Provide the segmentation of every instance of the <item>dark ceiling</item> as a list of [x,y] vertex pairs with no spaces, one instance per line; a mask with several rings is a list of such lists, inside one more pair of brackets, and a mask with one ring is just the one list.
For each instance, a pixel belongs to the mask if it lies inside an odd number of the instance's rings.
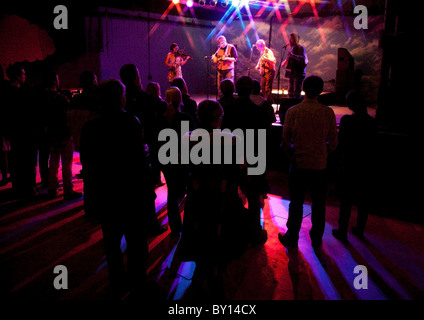
[[[51,16],[53,8],[58,4],[67,6],[70,12],[73,10],[73,14],[84,15],[89,15],[97,10],[97,6],[163,14],[171,4],[171,0],[101,0],[85,1],[65,0],[27,1],[27,3],[23,3],[19,1],[8,0],[8,3],[2,4],[2,11],[7,14],[11,13],[20,15],[26,18],[39,18]],[[353,15],[353,2],[357,5],[366,5],[369,15],[384,14],[385,0],[317,0],[313,1],[307,0],[300,1],[288,0],[287,2],[292,13],[296,10],[296,17],[312,16],[314,8],[310,3],[314,3],[319,16],[338,15],[338,14],[349,15]],[[215,7],[210,5],[210,0],[206,0],[203,6],[199,5],[199,0],[194,0],[194,4],[193,9],[197,19],[220,20],[229,7],[224,8],[222,4],[223,0],[217,0],[218,2]],[[255,0],[251,1],[250,9],[254,17],[266,1]],[[170,15],[179,15],[177,8],[174,5],[169,12]],[[260,18],[266,18],[271,10],[265,10]],[[190,10],[185,10],[184,16],[192,17]],[[181,0],[181,8],[185,7],[185,0]],[[286,10],[282,9],[280,13],[284,17]],[[240,11],[247,17],[246,11],[244,9]]]

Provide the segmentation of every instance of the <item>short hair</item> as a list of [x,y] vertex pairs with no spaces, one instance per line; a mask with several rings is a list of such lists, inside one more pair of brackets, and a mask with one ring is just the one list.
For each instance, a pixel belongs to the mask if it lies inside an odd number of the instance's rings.
[[362,113],[366,112],[366,104],[365,100],[363,96],[360,92],[355,90],[352,90],[347,93],[346,98],[346,102],[349,109],[356,113]]
[[222,107],[218,101],[214,100],[204,100],[199,103],[198,110],[198,118],[200,123],[203,128],[207,129],[211,129],[211,125],[214,120],[216,120],[214,114],[216,111],[220,111],[220,116],[224,115],[223,114],[223,110]]
[[137,67],[133,64],[126,64],[122,66],[120,70],[120,76],[122,83],[126,86],[132,86],[134,83],[138,75],[138,71]]
[[101,107],[105,110],[121,109],[123,106],[123,99],[125,92],[125,87],[119,80],[113,79],[108,80],[104,81],[100,84],[99,89],[99,96]]
[[323,90],[324,84],[323,80],[320,76],[311,75],[304,80],[303,85],[303,90],[308,98],[314,98],[321,94]]
[[97,76],[96,75],[93,71],[90,71],[86,70],[88,71],[83,71],[80,75],[80,83],[83,89],[84,88],[90,88],[95,85],[95,80],[97,80]]
[[55,84],[57,81],[58,73],[52,70],[49,70],[44,73],[42,77],[42,81],[45,88],[53,88]]
[[221,81],[220,85],[220,89],[223,95],[233,95],[234,91],[235,91],[235,87],[233,81],[230,79],[225,79]]
[[219,40],[222,39],[226,41],[227,41],[225,36],[221,35],[217,38],[217,41],[221,41]]
[[256,45],[260,45],[264,47],[266,47],[265,41],[262,39],[260,39],[256,41]]
[[147,84],[146,88],[146,92],[150,94],[150,95],[154,97],[158,97],[161,98],[160,88],[160,84],[157,82],[151,82]]
[[188,94],[188,90],[187,85],[184,79],[180,77],[177,77],[173,79],[171,83],[171,86],[178,87],[180,89],[181,93],[182,94],[186,95]]
[[256,79],[253,79],[253,87],[252,94],[255,95],[259,95],[261,90],[261,86],[260,82]]
[[253,90],[253,81],[251,77],[249,76],[242,76],[236,83],[236,90],[239,96],[247,97],[250,96]]
[[7,67],[6,72],[6,74],[10,81],[15,81],[21,74],[23,69],[24,69],[23,65],[19,63],[15,63]]
[[296,42],[298,42],[300,38],[300,35],[296,33],[291,33],[290,36],[293,36],[296,40]]

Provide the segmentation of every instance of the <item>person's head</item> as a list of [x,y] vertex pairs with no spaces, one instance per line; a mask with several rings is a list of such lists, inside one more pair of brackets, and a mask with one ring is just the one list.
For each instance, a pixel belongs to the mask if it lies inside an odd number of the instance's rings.
[[294,46],[298,44],[299,42],[300,36],[296,33],[291,33],[289,38],[289,42],[291,46]]
[[43,78],[43,84],[45,88],[54,90],[58,90],[60,87],[59,77],[57,73],[54,71],[48,71],[44,73]]
[[198,110],[198,117],[201,127],[211,132],[213,129],[219,129],[221,126],[223,114],[223,110],[219,102],[212,100],[204,100],[199,103]]
[[19,63],[15,63],[7,68],[6,70],[6,74],[12,84],[14,82],[17,84],[21,85],[25,84],[26,80],[26,75],[24,67],[20,64]]
[[355,113],[366,113],[367,111],[365,99],[361,93],[355,90],[351,90],[346,96],[346,101],[348,108],[354,112]]
[[98,82],[97,77],[95,73],[91,71],[83,71],[80,76],[80,84],[83,90],[86,91],[94,91],[98,86]]
[[121,67],[120,72],[120,77],[123,84],[127,87],[134,87],[141,88],[141,82],[138,68],[133,64],[126,64]]
[[251,94],[253,90],[253,81],[251,77],[247,76],[242,76],[236,83],[236,90],[239,96],[242,97],[249,97]]
[[147,84],[146,88],[146,92],[150,94],[152,97],[156,97],[161,98],[160,84],[157,82],[151,82]]
[[259,95],[261,91],[261,86],[260,82],[256,79],[253,79],[253,86],[252,95]]
[[182,95],[188,95],[188,89],[186,83],[184,79],[180,77],[177,77],[173,79],[171,83],[171,86],[178,87],[180,90]]
[[303,90],[308,98],[312,99],[317,97],[322,93],[324,85],[323,79],[319,76],[311,75],[304,80],[303,85]]
[[220,35],[217,39],[218,44],[221,48],[225,48],[227,45],[227,41],[225,37],[221,35],[221,37]]
[[266,45],[264,40],[263,39],[259,39],[258,41],[257,39],[256,46],[259,49],[257,50],[263,51],[265,49]]
[[221,93],[225,96],[232,96],[234,93],[235,89],[233,81],[230,79],[225,79],[221,81],[220,86]]
[[100,84],[98,93],[99,93],[100,104],[103,111],[110,111],[122,109],[125,105],[126,100],[125,99],[125,86],[118,80],[114,79],[110,79],[105,81]]
[[166,90],[165,95],[165,100],[168,104],[173,106],[176,112],[180,111],[180,107],[182,102],[182,97],[180,89],[177,87],[172,86]]
[[170,46],[170,51],[173,52],[177,52],[179,49],[179,47],[177,43],[172,43]]

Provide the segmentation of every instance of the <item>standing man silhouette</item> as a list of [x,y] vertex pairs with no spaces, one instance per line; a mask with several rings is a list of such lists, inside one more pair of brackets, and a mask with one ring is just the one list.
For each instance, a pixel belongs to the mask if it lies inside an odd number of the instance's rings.
[[298,34],[292,33],[290,36],[289,40],[291,48],[286,59],[282,62],[281,66],[286,68],[285,78],[289,78],[289,88],[288,93],[290,98],[294,98],[299,99],[301,96],[301,90],[303,81],[306,75],[306,67],[308,63],[308,59],[305,47],[299,44],[299,40],[300,38]]

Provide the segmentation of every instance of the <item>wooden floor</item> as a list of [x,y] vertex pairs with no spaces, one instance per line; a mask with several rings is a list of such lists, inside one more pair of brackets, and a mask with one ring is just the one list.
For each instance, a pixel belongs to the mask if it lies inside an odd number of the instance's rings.
[[[277,233],[286,231],[287,210],[289,202],[287,194],[287,174],[272,170],[268,175],[271,189],[262,214],[263,227],[269,232],[266,244],[250,248],[239,260],[234,261],[229,265],[224,281],[226,299],[232,300],[403,300],[422,299],[424,295],[424,258],[423,225],[375,215],[370,216],[364,242],[349,233],[350,244],[344,245],[331,236],[331,231],[336,225],[338,214],[338,202],[334,190],[330,185],[323,249],[317,252],[312,249],[308,233],[311,225],[310,215],[311,209],[308,201],[304,207],[304,217],[298,250],[287,250],[278,242]],[[40,189],[37,197],[27,201],[17,201],[9,198],[11,184],[0,188],[0,274],[2,299],[19,301],[110,300],[111,296],[100,226],[84,217],[83,198],[66,202],[60,193],[57,198],[48,200],[44,196],[46,189]],[[181,262],[175,253],[178,249],[178,238],[173,237],[167,232],[149,239],[149,263],[148,274],[149,282],[157,284],[159,299],[185,301],[194,300],[191,288],[192,276],[196,266],[193,262]],[[167,222],[166,199],[167,190],[165,185],[157,189],[156,207],[159,219],[165,226]],[[56,275],[54,268],[58,265],[64,265],[68,271],[68,290],[56,290],[53,285]],[[366,266],[368,289],[355,289],[354,282],[359,273],[354,272],[357,265]],[[81,168],[78,153],[74,153],[73,173],[77,174]],[[74,178],[75,190],[82,191],[82,180]],[[121,248],[125,250],[125,238]]]

